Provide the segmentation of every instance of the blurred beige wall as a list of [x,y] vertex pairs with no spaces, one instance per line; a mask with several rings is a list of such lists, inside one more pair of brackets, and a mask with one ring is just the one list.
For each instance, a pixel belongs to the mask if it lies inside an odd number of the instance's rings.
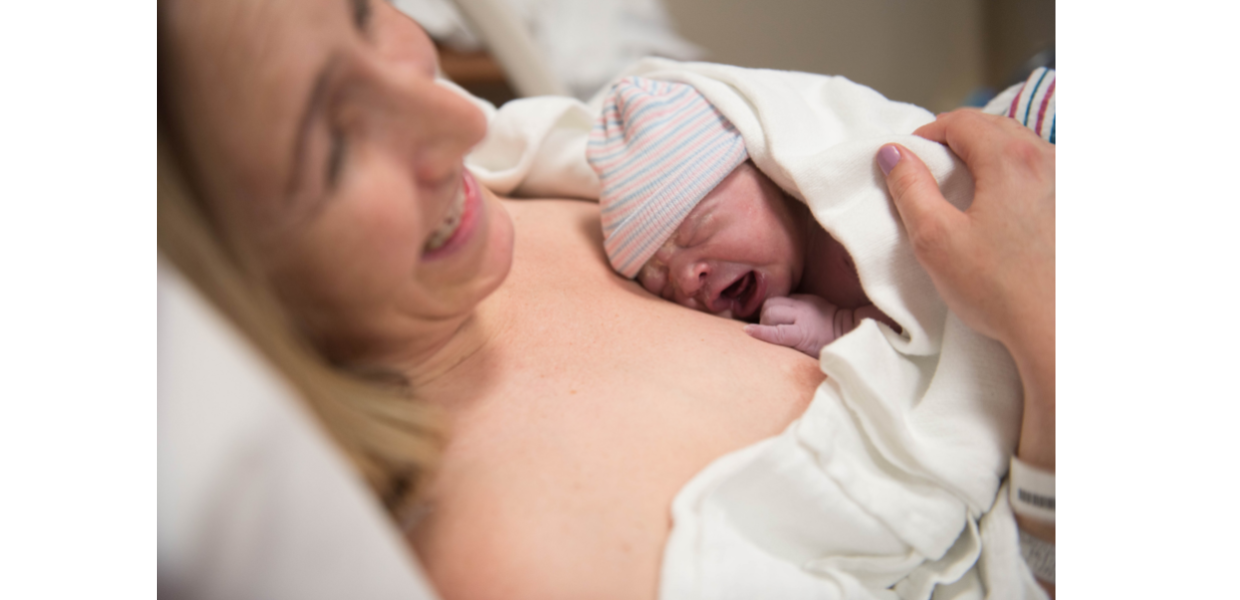
[[664,0],[679,33],[710,52],[706,60],[747,66],[843,75],[873,88],[892,99],[914,103],[939,113],[959,106],[971,90],[983,84],[999,85],[1004,72],[1020,64],[1027,49],[1046,37],[1045,28],[1050,27],[1049,38],[1053,44],[1054,0]]
[[997,88],[1005,86],[1017,70],[1034,55],[1054,46],[1055,38],[1055,0],[988,0],[983,2],[985,27],[986,67],[986,82]]

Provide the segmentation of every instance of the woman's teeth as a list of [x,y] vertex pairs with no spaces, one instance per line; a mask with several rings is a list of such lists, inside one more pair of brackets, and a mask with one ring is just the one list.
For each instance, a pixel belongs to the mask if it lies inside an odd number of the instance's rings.
[[438,228],[431,234],[425,246],[424,251],[429,252],[439,249],[451,238],[461,223],[461,217],[464,211],[466,194],[463,183],[458,189],[448,215]]

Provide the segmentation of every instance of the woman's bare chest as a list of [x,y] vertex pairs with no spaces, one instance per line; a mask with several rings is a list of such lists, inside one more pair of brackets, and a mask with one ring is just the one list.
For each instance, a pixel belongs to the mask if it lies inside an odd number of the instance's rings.
[[[598,261],[569,259],[549,267],[540,251],[563,256],[564,248],[524,248],[505,287],[505,342],[474,371],[482,373],[468,399],[453,410],[451,439],[433,489],[434,513],[416,537],[420,554],[449,599],[454,588],[501,584],[511,598],[523,589],[533,597],[651,598],[655,595],[662,548],[670,527],[670,503],[682,486],[715,458],[779,432],[803,411],[821,377],[814,360],[791,350],[769,346],[745,336],[738,324],[671,305],[611,276]],[[465,565],[486,563],[490,579],[480,583]]]

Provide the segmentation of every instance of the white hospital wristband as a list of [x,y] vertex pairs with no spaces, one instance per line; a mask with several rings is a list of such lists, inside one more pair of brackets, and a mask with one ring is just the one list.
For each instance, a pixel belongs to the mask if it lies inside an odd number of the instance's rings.
[[1010,502],[1012,509],[1015,514],[1051,523],[1055,521],[1055,475],[1032,467],[1022,462],[1013,456],[1010,462],[1009,482]]

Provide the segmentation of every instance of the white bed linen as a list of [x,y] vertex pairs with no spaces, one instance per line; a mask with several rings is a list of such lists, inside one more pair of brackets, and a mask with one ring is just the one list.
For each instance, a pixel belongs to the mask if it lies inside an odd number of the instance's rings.
[[[660,594],[664,600],[695,598],[1045,598],[1020,558],[1015,526],[1005,495],[996,495],[1017,439],[1021,409],[1020,382],[1008,352],[998,343],[971,331],[950,313],[915,258],[873,157],[883,144],[897,141],[917,153],[937,178],[947,199],[962,209],[972,200],[972,179],[959,160],[944,147],[910,134],[934,115],[919,107],[887,100],[873,90],[838,77],[649,59],[623,73],[692,84],[737,126],[755,163],[788,193],[808,204],[819,222],[851,252],[870,300],[903,327],[903,335],[870,320],[823,350],[820,363],[827,376],[804,415],[780,435],[718,459],[683,488],[672,505],[674,527],[665,549]],[[596,198],[600,185],[585,160],[585,139],[601,106],[601,93],[587,105],[564,98],[515,100],[498,110],[485,105],[491,125],[487,138],[466,161],[481,182],[502,194]]]
[[287,598],[305,600],[337,598],[431,600],[438,598],[373,494],[275,372],[176,270],[160,259],[158,271],[158,585],[160,597],[200,600],[233,600]]

